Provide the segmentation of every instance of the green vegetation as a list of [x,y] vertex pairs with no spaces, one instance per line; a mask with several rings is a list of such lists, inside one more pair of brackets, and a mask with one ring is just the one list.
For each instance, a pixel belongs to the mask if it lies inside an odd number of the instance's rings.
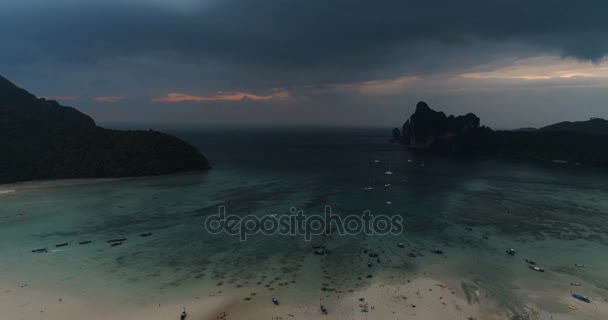
[[564,122],[535,130],[529,127],[525,130],[503,131],[495,131],[488,127],[480,126],[479,118],[473,114],[457,117],[450,116],[446,117],[444,113],[432,110],[425,102],[419,102],[415,112],[403,126],[401,132],[398,128],[393,129],[393,140],[401,143],[412,150],[452,155],[498,155],[523,159],[546,160],[561,160],[581,164],[597,166],[608,166],[608,134],[601,134],[608,131],[608,121],[601,119],[592,119],[588,121],[574,122]]
[[204,170],[210,167],[208,161],[196,149],[185,142],[173,136],[153,131],[121,131],[105,129],[97,126],[90,117],[73,108],[63,106],[56,102],[39,99],[0,76],[0,183],[45,179],[140,176],[165,174],[195,170]]

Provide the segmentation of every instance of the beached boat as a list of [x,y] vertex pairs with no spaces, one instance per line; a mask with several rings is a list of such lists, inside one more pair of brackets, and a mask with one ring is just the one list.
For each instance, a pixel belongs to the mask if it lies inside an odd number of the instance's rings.
[[34,253],[44,253],[48,252],[47,248],[42,248],[40,249],[35,249],[31,251]]
[[152,235],[152,233],[148,232],[149,233],[140,234],[141,237],[148,237]]
[[531,265],[536,265],[536,262],[530,259],[525,259],[526,263],[527,263]]
[[545,272],[545,270],[537,266],[531,265],[527,266],[532,270],[539,272]]
[[584,302],[589,303],[592,301],[587,297],[586,296],[574,293],[573,292],[572,297],[573,297],[579,300]]
[[431,249],[431,252],[437,254],[443,254],[443,251],[439,249],[435,248],[436,249]]
[[54,246],[59,248],[60,247],[64,247],[68,245],[68,243],[59,243],[61,244],[57,244]]
[[577,263],[576,263],[575,266],[581,268],[585,268],[588,266],[583,264]]
[[275,305],[279,305],[279,303],[277,299],[278,298],[272,297],[272,301]]
[[322,305],[320,307],[321,312],[327,315],[328,313],[327,309]]
[[399,243],[396,245],[400,248],[404,248],[404,244],[400,242],[401,243]]
[[87,240],[85,241],[80,241],[79,244],[82,245],[89,244],[93,242],[91,240]]
[[187,317],[187,313],[185,310],[181,313],[180,318],[181,320],[185,320]]
[[515,249],[511,248],[510,247],[507,251],[506,249],[506,253],[510,255],[515,255],[516,252]]

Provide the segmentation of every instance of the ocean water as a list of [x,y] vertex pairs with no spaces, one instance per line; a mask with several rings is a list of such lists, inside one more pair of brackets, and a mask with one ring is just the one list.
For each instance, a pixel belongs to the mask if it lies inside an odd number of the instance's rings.
[[[358,289],[370,284],[369,273],[378,278],[395,279],[426,274],[467,290],[482,290],[509,315],[522,317],[531,310],[562,312],[561,299],[574,289],[591,297],[608,297],[608,175],[598,170],[545,163],[516,162],[503,159],[457,159],[415,154],[389,142],[388,130],[375,129],[248,129],[178,131],[174,133],[201,149],[215,167],[209,172],[113,181],[85,185],[32,189],[0,195],[0,272],[30,286],[69,292],[91,298],[106,298],[134,305],[191,297],[194,293],[236,290],[270,292],[290,299],[323,297],[323,291]],[[398,235],[317,236],[307,242],[303,236],[253,235],[246,242],[225,234],[209,234],[204,228],[206,218],[217,213],[222,205],[230,215],[288,215],[292,206],[309,214],[321,214],[327,205],[338,215],[360,215],[368,209],[374,214],[399,215],[405,219],[405,231]],[[324,258],[312,255],[312,244],[326,243],[329,252]],[[540,273],[529,271],[524,258],[534,259],[548,272]],[[128,238],[120,247],[109,247],[107,239]],[[365,249],[380,252],[381,263],[367,257]],[[47,246],[51,252],[34,255],[30,250]],[[442,248],[444,255],[432,255],[431,248]],[[504,253],[509,247],[517,250],[515,257]],[[571,288],[572,281],[584,283],[583,287]],[[407,251],[419,252],[416,258],[407,257]],[[57,249],[53,245],[66,242],[70,245]],[[94,241],[86,246],[76,244],[85,240]],[[575,263],[586,264],[587,268],[576,268]],[[389,166],[394,175],[383,174]],[[371,183],[375,190],[362,190]],[[138,236],[151,231],[151,237]],[[402,241],[406,249],[396,247]]]

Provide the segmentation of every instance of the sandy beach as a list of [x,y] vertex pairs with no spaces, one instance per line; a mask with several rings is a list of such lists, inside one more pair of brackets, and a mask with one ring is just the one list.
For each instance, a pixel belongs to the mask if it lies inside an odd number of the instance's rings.
[[329,311],[328,316],[319,311],[319,301],[291,301],[298,298],[281,299],[278,307],[271,303],[271,294],[266,293],[255,296],[249,296],[252,300],[243,300],[247,297],[246,290],[239,290],[203,295],[178,303],[170,302],[159,305],[143,304],[139,306],[116,302],[106,302],[83,297],[40,291],[33,284],[8,290],[1,294],[0,305],[4,316],[11,319],[82,319],[83,315],[88,319],[147,319],[151,320],[176,319],[184,306],[189,314],[189,318],[198,320],[213,319],[226,313],[226,319],[377,319],[444,319],[448,317],[455,319],[504,319],[498,316],[484,316],[484,310],[477,304],[470,304],[458,294],[447,287],[430,278],[419,278],[401,285],[374,283],[364,290],[352,292],[337,291],[324,293],[323,300]]
[[[501,320],[514,319],[512,314],[508,314],[494,299],[484,298],[484,291],[474,291],[474,297],[467,297],[462,287],[452,287],[428,277],[418,277],[404,282],[376,280],[364,289],[351,292],[338,291],[322,293],[322,303],[329,311],[327,316],[319,311],[319,300],[298,300],[297,292],[285,293],[285,300],[279,295],[280,303],[277,307],[270,301],[273,295],[267,292],[255,295],[248,294],[248,288],[222,290],[212,293],[201,290],[201,294],[195,297],[177,302],[171,300],[158,304],[125,302],[95,299],[86,296],[68,295],[57,292],[48,292],[35,287],[35,284],[10,289],[3,283],[1,288],[5,289],[0,295],[0,308],[7,319],[30,319],[71,320],[87,318],[92,320],[111,319],[159,320],[177,319],[183,308],[187,310],[189,319],[197,320],[218,319],[225,315],[224,319],[338,319],[342,320],[367,319],[417,319],[430,320],[453,319]],[[566,295],[558,303],[564,307],[563,312],[548,313],[533,305],[529,305],[529,319],[547,320],[594,319],[601,319],[608,314],[608,302],[602,299],[596,300],[589,304],[577,301]]]
[[128,179],[142,179],[146,177],[140,177],[138,178],[98,178],[76,179],[43,180],[30,181],[4,184],[0,184],[0,195],[26,191],[39,189],[63,187],[82,186],[101,183],[125,180]]

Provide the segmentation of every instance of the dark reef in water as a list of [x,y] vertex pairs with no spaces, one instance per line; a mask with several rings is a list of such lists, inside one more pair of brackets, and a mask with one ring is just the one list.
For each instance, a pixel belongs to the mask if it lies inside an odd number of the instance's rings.
[[93,119],[73,108],[64,106],[53,100],[40,99],[0,76],[0,183],[46,179],[117,177],[157,175],[196,170],[204,170],[210,168],[208,161],[197,149],[174,136],[154,131],[121,131],[102,128],[97,126]]
[[500,155],[523,159],[546,160],[558,160],[565,162],[598,166],[608,166],[608,121],[597,118],[581,122],[564,122],[538,129],[529,128],[510,131],[505,130],[495,131],[488,127],[480,125],[480,119],[475,115],[471,113],[461,116],[446,116],[443,112],[435,111],[424,102],[419,102],[416,107],[415,113],[406,121],[401,130],[395,127],[392,132],[393,140],[402,144],[411,150],[422,152],[428,152],[451,155]]

